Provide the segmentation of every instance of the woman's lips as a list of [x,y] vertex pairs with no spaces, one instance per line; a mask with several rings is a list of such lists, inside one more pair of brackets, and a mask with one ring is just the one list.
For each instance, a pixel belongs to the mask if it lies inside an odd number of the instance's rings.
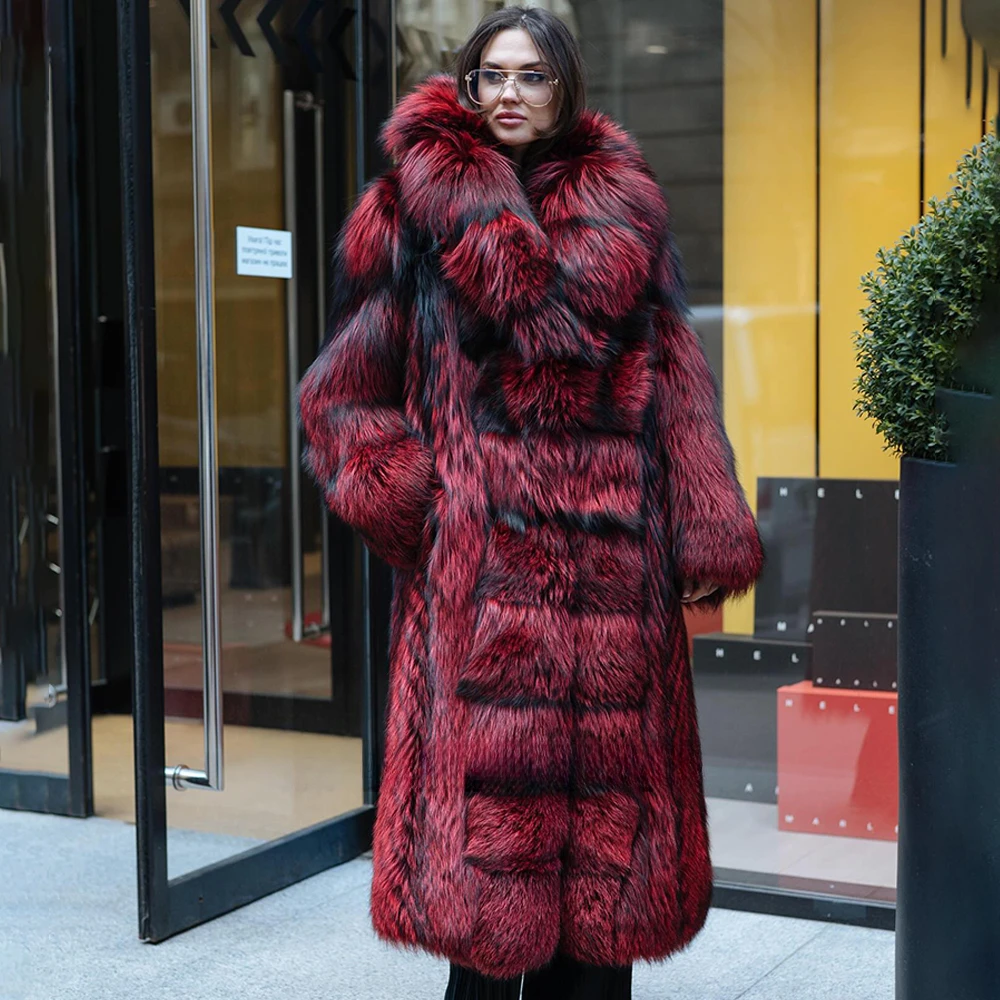
[[513,113],[501,113],[496,116],[496,120],[502,124],[510,126],[516,126],[527,120],[524,116]]

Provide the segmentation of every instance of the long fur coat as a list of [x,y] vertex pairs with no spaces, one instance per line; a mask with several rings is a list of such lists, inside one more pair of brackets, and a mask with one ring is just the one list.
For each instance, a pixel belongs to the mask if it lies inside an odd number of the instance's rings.
[[731,449],[721,424],[717,389],[699,341],[687,322],[662,192],[633,139],[605,115],[590,111],[521,175],[477,114],[460,105],[453,79],[438,75],[401,101],[381,135],[394,166],[368,187],[344,227],[336,252],[337,287],[327,344],[302,381],[299,397],[309,465],[333,510],[362,534],[371,550],[395,567],[385,765],[374,832],[373,925],[381,938],[421,947],[489,975],[506,978],[547,963],[557,950],[588,963],[609,965],[663,957],[685,945],[703,925],[712,893],[701,760],[679,585],[684,578],[722,584],[710,604],[752,585],[763,559],[756,525],[735,477]]

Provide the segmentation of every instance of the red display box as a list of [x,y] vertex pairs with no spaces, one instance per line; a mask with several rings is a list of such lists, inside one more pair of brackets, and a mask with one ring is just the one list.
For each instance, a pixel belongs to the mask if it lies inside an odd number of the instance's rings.
[[783,830],[893,841],[898,837],[898,783],[897,694],[892,692],[856,691],[814,687],[811,681],[804,681],[777,689],[778,734],[778,789],[779,827]]

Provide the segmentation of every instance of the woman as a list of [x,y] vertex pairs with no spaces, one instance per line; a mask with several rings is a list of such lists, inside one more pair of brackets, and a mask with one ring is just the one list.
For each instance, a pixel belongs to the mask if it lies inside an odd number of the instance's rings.
[[340,235],[330,340],[301,383],[301,412],[308,443],[307,461],[335,513],[360,531],[373,551],[395,567],[385,767],[374,834],[373,924],[381,938],[430,950],[452,960],[449,997],[628,997],[632,961],[663,958],[688,943],[706,919],[711,884],[700,754],[681,604],[712,607],[753,585],[762,559],[757,529],[736,479],[713,380],[699,341],[685,321],[680,273],[661,192],[634,140],[604,115],[585,109],[581,53],[566,26],[546,10],[511,8],[486,17],[458,55],[457,76],[434,76],[401,101],[381,134],[394,167],[368,187]]

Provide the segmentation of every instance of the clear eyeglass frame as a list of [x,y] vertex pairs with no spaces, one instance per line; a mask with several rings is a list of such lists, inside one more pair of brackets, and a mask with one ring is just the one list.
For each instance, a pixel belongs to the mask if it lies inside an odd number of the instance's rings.
[[[559,79],[547,79],[548,97],[540,103],[529,100],[525,93],[528,88],[524,84],[522,79],[523,75],[538,75],[542,72],[538,70],[516,70],[506,71],[491,69],[486,70],[478,69],[466,74],[465,79],[468,96],[475,104],[481,107],[488,107],[497,103],[501,99],[508,82],[512,82],[519,98],[528,106],[538,108],[548,106],[555,97],[556,89],[559,84]],[[504,79],[495,97],[487,101],[480,100],[478,95],[480,87],[479,82],[481,74],[489,72],[502,75]],[[540,75],[549,76],[543,73]]]

